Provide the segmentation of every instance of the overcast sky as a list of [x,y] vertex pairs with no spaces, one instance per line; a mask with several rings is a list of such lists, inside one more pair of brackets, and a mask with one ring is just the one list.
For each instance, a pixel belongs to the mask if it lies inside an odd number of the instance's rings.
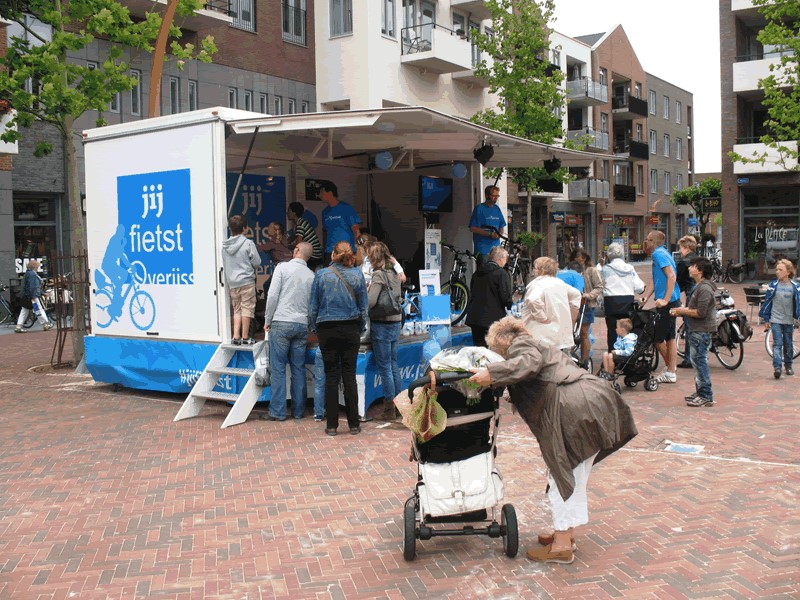
[[692,93],[694,97],[694,123],[695,173],[719,172],[721,167],[720,118],[719,7],[715,0],[556,0],[554,30],[570,37],[605,32],[617,25],[622,25],[644,70]]

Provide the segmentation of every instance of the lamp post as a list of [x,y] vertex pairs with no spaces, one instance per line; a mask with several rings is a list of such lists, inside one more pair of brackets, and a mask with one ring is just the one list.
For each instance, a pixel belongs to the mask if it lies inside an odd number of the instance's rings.
[[169,32],[175,16],[179,0],[168,0],[167,5],[156,41],[152,58],[148,115],[150,118],[160,116],[160,109],[161,89],[164,57],[165,55]]

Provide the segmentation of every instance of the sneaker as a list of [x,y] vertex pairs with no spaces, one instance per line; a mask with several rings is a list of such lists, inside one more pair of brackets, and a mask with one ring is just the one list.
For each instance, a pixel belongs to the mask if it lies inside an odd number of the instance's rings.
[[677,378],[675,373],[669,372],[665,370],[657,377],[654,379],[659,383],[677,383]]
[[15,327],[14,333],[24,333],[24,330],[20,327]]
[[787,366],[785,369],[785,372],[787,376],[793,376],[794,374],[794,372],[791,366]]
[[235,338],[231,340],[231,344],[237,346],[242,344],[242,340],[240,339]]
[[241,343],[243,344],[241,345],[246,345],[251,346],[255,344],[256,342],[257,341],[253,338],[249,338],[247,339],[242,339]]
[[48,331],[53,328],[53,324],[52,323],[48,323],[44,325],[43,328],[44,331]]
[[687,400],[686,405],[692,407],[700,407],[707,406],[709,407],[714,405],[713,399],[709,399],[701,397],[702,396],[698,396],[691,400]]
[[776,379],[780,379],[782,372],[780,368],[776,368],[778,369],[774,369],[774,378]]
[[326,417],[323,415],[314,415],[314,421],[317,422],[321,422]]
[[685,396],[685,401],[687,401],[687,402],[695,400],[698,396],[699,395],[696,391],[695,393],[690,394],[692,395]]

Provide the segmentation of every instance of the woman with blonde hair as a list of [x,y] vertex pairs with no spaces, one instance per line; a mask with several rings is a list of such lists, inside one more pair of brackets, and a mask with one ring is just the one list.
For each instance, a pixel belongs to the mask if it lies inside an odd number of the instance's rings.
[[559,265],[551,257],[538,257],[533,263],[535,278],[527,285],[522,312],[522,321],[529,333],[537,338],[555,346],[560,349],[567,349],[573,347],[573,323],[579,312],[582,293],[555,276]]
[[758,314],[764,321],[765,331],[771,329],[773,344],[773,359],[774,379],[780,379],[784,367],[787,376],[794,376],[793,365],[794,351],[792,335],[795,320],[800,319],[800,284],[794,281],[795,267],[789,259],[781,259],[777,261],[775,269],[777,278],[769,284],[764,302]]
[[536,438],[549,473],[547,493],[553,518],[553,533],[540,534],[537,541],[544,547],[527,550],[528,558],[535,561],[570,564],[574,559],[575,546],[573,528],[588,523],[587,485],[592,466],[620,448],[638,434],[630,409],[619,394],[605,381],[575,365],[566,354],[532,336],[523,324],[513,317],[506,317],[491,326],[487,335],[488,347],[506,359],[476,371],[469,381],[485,387],[508,387],[512,404]]
[[348,424],[351,434],[358,434],[360,430],[358,410],[358,394],[355,371],[361,333],[365,330],[367,315],[367,298],[366,285],[361,271],[355,267],[356,258],[348,241],[340,241],[333,247],[331,266],[317,271],[312,285],[309,303],[309,325],[317,334],[325,369],[325,406],[327,418],[326,434],[336,436],[338,426],[338,397],[339,381],[343,383]]

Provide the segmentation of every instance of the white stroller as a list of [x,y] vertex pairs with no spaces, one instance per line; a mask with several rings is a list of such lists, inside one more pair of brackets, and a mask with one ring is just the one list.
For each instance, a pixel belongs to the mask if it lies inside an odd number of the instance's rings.
[[[517,555],[519,544],[517,519],[514,507],[505,503],[500,511],[500,524],[497,520],[497,508],[503,499],[503,483],[498,469],[494,462],[499,424],[498,399],[491,390],[484,390],[478,402],[469,403],[464,395],[448,384],[469,377],[471,373],[451,373],[437,373],[435,380],[439,404],[447,411],[447,425],[444,431],[425,443],[417,443],[416,436],[412,434],[413,458],[418,462],[418,479],[412,496],[404,504],[404,540],[403,551],[405,560],[410,561],[416,557],[416,539],[428,540],[435,536],[456,535],[487,535],[493,538],[502,537],[504,553],[512,558]],[[412,399],[414,388],[430,384],[430,375],[412,382],[407,393]],[[460,527],[434,529],[431,525],[465,523]]]

